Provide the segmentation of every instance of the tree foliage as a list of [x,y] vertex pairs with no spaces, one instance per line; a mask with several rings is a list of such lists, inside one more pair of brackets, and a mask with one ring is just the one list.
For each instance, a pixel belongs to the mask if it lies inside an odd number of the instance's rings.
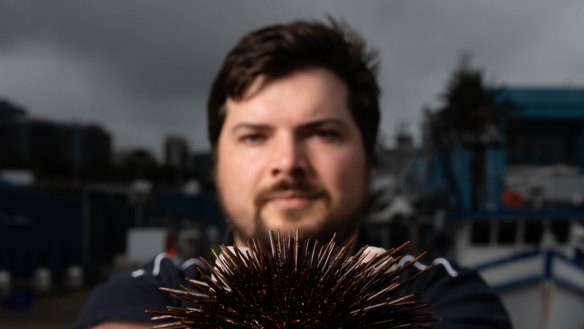
[[454,147],[463,146],[471,152],[471,175],[474,206],[481,206],[484,192],[485,177],[486,148],[500,143],[504,132],[503,120],[507,112],[513,109],[513,104],[503,101],[498,97],[503,88],[494,86],[486,86],[483,70],[470,65],[471,55],[465,52],[460,58],[458,65],[450,77],[444,91],[441,95],[442,104],[437,109],[426,109],[427,131],[427,138],[431,146],[444,154],[446,177],[454,193],[459,193],[453,178],[454,174],[450,157],[450,153]]

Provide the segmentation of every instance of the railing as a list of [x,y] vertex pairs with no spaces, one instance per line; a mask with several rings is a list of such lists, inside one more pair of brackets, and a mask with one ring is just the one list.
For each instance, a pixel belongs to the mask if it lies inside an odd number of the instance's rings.
[[571,290],[584,294],[584,264],[575,259],[572,259],[561,253],[554,250],[547,250],[545,251],[531,251],[519,253],[511,256],[489,261],[473,266],[496,291],[503,291],[513,289],[532,284],[536,284],[545,280],[549,280],[565,287]]

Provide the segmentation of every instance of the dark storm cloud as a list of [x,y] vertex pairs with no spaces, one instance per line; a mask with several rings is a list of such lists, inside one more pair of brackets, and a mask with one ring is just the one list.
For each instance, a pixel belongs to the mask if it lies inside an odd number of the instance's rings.
[[14,1],[8,8],[4,7],[0,42],[9,47],[25,47],[31,44],[39,43],[46,47],[52,47],[67,56],[78,58],[97,68],[94,73],[112,83],[118,83],[129,89],[142,89],[159,93],[174,92],[183,93],[187,86],[197,82],[197,76],[211,74],[210,63],[217,65],[215,53],[224,35],[219,29],[209,28],[208,11],[192,2],[175,2],[169,5],[160,2],[134,1],[35,1],[31,4],[26,1]]
[[381,51],[382,59],[381,83],[384,90],[382,104],[384,111],[383,130],[391,133],[400,122],[409,122],[415,129],[423,104],[433,102],[461,52],[467,49],[474,54],[475,62],[485,68],[487,75],[500,82],[530,84],[584,83],[580,61],[584,54],[579,37],[584,29],[577,13],[582,13],[583,4],[576,0],[541,2],[527,0],[503,1],[301,1],[138,1],[134,0],[52,1],[0,0],[0,94],[27,106],[32,114],[62,119],[100,122],[113,132],[117,145],[159,147],[164,134],[176,133],[188,136],[195,148],[206,148],[204,107],[209,85],[225,54],[243,33],[266,24],[300,18],[321,19],[328,13],[345,19]]

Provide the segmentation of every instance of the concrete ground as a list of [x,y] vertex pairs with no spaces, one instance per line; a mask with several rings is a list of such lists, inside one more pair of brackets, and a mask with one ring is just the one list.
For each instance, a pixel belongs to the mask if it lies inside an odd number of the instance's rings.
[[0,328],[23,329],[41,328],[45,329],[72,328],[78,313],[89,295],[90,290],[79,290],[81,291],[54,293],[39,296],[30,308],[16,310],[3,308],[0,305]]

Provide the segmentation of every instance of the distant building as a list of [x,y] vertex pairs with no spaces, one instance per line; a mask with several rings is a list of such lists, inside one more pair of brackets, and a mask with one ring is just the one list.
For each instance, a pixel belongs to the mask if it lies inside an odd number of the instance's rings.
[[168,136],[164,142],[164,157],[165,165],[180,169],[184,169],[190,167],[190,150],[188,142],[185,138],[178,136]]
[[380,147],[377,151],[377,162],[375,168],[375,174],[371,185],[370,198],[366,216],[367,218],[365,227],[368,237],[375,245],[388,247],[398,245],[408,240],[410,236],[405,223],[411,223],[412,210],[408,199],[403,196],[404,179],[410,171],[418,149],[414,146],[412,134],[401,128],[395,136],[395,147]]
[[84,171],[89,171],[93,168],[109,168],[112,164],[112,138],[109,132],[100,126],[98,125],[87,125],[82,130],[82,139],[80,152]]
[[26,116],[26,111],[19,106],[11,102],[6,100],[0,99],[0,122],[13,122],[23,118]]
[[16,105],[4,100],[0,100],[0,168],[24,168],[29,162],[27,123],[27,118],[26,111]]
[[[584,89],[570,88],[508,88],[498,96],[501,101],[510,101],[515,105],[515,109],[507,113],[497,141],[486,145],[486,158],[484,175],[486,184],[481,192],[483,207],[493,210],[504,207],[504,194],[512,184],[523,199],[539,198],[540,188],[532,186],[531,191],[526,193],[525,188],[520,186],[521,177],[526,178],[526,173],[540,170],[546,177],[547,184],[555,185],[550,180],[549,169],[541,170],[545,168],[563,166],[565,172],[570,172],[574,179],[584,174]],[[454,144],[448,154],[432,148],[427,140],[423,143],[422,151],[416,161],[416,173],[411,182],[419,196],[431,203],[432,198],[442,199],[446,191],[449,197],[448,208],[469,210],[477,207],[473,205],[471,198],[472,185],[471,174],[472,155],[469,148],[462,143]],[[579,195],[574,195],[574,199],[578,199]],[[570,184],[562,184],[568,188]]]
[[31,169],[41,178],[59,178],[74,179],[88,177],[101,177],[108,171],[111,165],[112,154],[112,138],[107,131],[96,125],[65,124],[52,121],[30,118],[23,109],[2,100],[0,104],[0,163],[0,169],[26,168]]
[[117,151],[114,157],[115,166],[121,170],[121,174],[124,180],[144,179],[151,178],[158,167],[157,161],[153,154],[148,149],[133,149],[131,150]]
[[200,152],[192,155],[192,167],[191,167],[193,174],[194,178],[199,182],[202,188],[206,191],[214,191],[215,189],[213,173],[213,160],[211,152]]
[[518,104],[518,110],[510,113],[507,119],[506,154],[506,162],[508,167],[521,166],[541,166],[561,164],[579,168],[580,172],[584,174],[584,89],[570,88],[513,88],[503,92],[500,96],[503,99],[508,99]]
[[42,175],[52,177],[72,177],[76,178],[101,176],[106,172],[111,164],[112,141],[109,133],[100,127],[95,125],[63,124],[42,120],[30,120],[28,130],[29,153],[32,167]]
[[395,147],[392,148],[384,147],[378,150],[377,157],[378,155],[376,170],[378,174],[387,175],[398,176],[406,170],[411,163],[417,149],[414,147],[413,136],[409,133],[405,131],[399,131],[395,137]]

